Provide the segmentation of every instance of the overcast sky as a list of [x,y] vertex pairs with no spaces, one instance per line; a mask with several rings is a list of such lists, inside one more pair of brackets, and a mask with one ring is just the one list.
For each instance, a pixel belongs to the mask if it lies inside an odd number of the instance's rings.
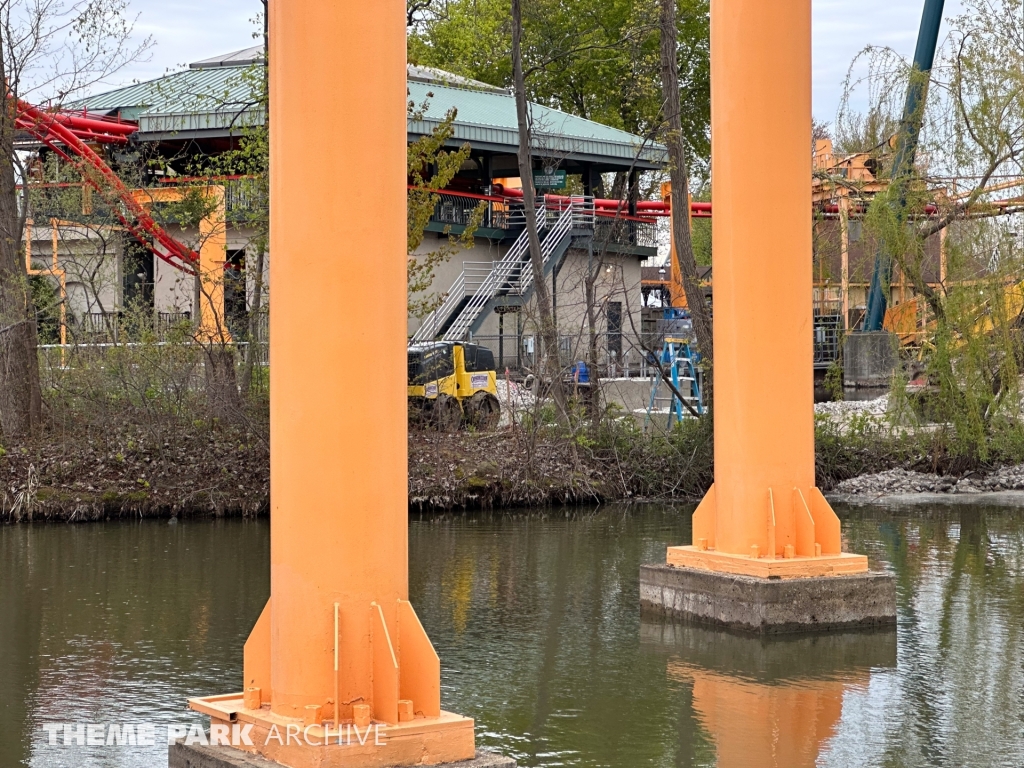
[[[817,119],[831,122],[835,117],[841,86],[851,59],[868,44],[890,46],[909,58],[913,53],[924,0],[813,0],[814,114]],[[148,61],[138,63],[122,73],[117,84],[153,78],[187,63],[255,44],[252,35],[256,28],[252,21],[262,6],[260,0],[131,0],[131,8],[139,15],[137,29],[141,37],[152,35],[155,44]],[[944,14],[948,17],[961,11],[960,0],[946,0]],[[945,37],[948,26],[944,24],[940,36]]]

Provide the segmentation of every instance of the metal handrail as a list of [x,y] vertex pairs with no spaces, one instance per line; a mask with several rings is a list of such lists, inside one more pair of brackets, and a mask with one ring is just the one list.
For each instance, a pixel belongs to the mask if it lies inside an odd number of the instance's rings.
[[[462,339],[468,331],[470,326],[482,310],[484,306],[508,280],[514,271],[521,268],[521,263],[529,251],[528,229],[524,231],[501,260],[496,263],[482,284],[472,296],[443,336],[445,341],[454,341]],[[537,209],[538,223],[546,221],[547,213],[546,208],[542,202]]]
[[465,274],[461,273],[446,295],[440,306],[428,315],[412,337],[412,342],[425,342],[434,339],[443,323],[457,308],[466,295]]
[[463,262],[463,272],[465,288],[464,295],[472,295],[482,286],[493,269],[493,262]]
[[[444,341],[459,341],[467,335],[472,325],[488,302],[506,285],[520,295],[524,295],[532,283],[533,275],[532,264],[529,259],[523,259],[529,253],[527,240],[515,256],[510,251],[502,261],[498,262],[485,281],[462,310],[443,337]],[[569,203],[559,206],[562,210],[542,241],[542,260],[545,265],[553,254],[557,246],[573,227],[574,216],[579,212],[570,198]],[[546,221],[550,212],[545,205],[543,212]]]
[[[545,266],[562,238],[570,232],[574,225],[576,212],[571,205],[561,215],[555,225],[542,241],[542,261]],[[528,291],[533,282],[533,268],[532,261],[527,261],[523,264],[516,288],[516,292],[521,295]]]
[[[447,319],[458,310],[465,299],[467,294],[467,284],[465,268],[449,290],[440,306],[426,318],[421,326],[412,336],[412,342],[424,342],[434,339]],[[525,229],[514,242],[502,259],[492,267],[491,273],[509,263],[513,263],[521,260],[523,255],[528,251],[528,233]],[[542,203],[538,208],[538,221],[542,220],[545,210]],[[471,296],[475,296],[482,287],[482,285],[475,290]],[[447,339],[447,332],[443,338]]]
[[[532,284],[533,275],[532,265],[528,257],[529,251],[528,231],[524,230],[501,259],[496,263],[464,262],[463,270],[450,289],[439,307],[427,317],[412,337],[412,342],[424,342],[435,338],[443,325],[454,313],[459,312],[442,337],[447,341],[461,340],[467,335],[471,326],[488,302],[502,290],[511,291],[523,296]],[[592,196],[547,196],[537,199],[537,223],[541,230],[547,230],[542,239],[542,257],[545,266],[562,239],[574,228],[593,228],[595,220],[594,202]],[[487,273],[481,277],[482,265],[486,265]],[[520,214],[512,213],[510,218],[517,218]]]

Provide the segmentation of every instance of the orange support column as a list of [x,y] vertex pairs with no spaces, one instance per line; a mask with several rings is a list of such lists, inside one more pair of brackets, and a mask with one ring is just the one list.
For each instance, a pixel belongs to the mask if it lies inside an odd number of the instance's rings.
[[[669,548],[668,564],[757,576],[814,576],[867,571],[866,557],[841,554],[839,521],[814,483],[811,168],[811,0],[711,0],[712,109],[714,216],[714,358],[715,482],[693,517],[693,546]],[[750,206],[751,169],[760,168],[765,157],[772,157],[773,205]]]
[[190,190],[203,195],[210,210],[199,222],[198,227],[198,284],[195,299],[199,307],[193,307],[194,316],[199,318],[198,337],[205,343],[229,343],[233,340],[227,326],[224,304],[224,269],[227,241],[225,197],[224,188],[218,184],[199,187],[173,187],[133,190],[132,194],[137,203],[148,208],[155,204],[181,202]]
[[[406,128],[405,4],[400,0],[347,4],[322,0],[272,0],[270,8],[271,313],[271,597],[245,646],[245,693],[191,700],[193,708],[210,714],[214,723],[254,722],[252,750],[288,766],[387,766],[437,764],[474,757],[473,720],[440,710],[440,661],[408,600],[406,252]],[[273,737],[299,727],[303,736],[289,743]]]
[[[674,235],[670,240],[670,269],[669,292],[672,307],[684,309],[688,306],[682,278],[681,269],[675,244]],[[670,205],[671,201],[671,183],[663,182],[661,186],[661,192],[662,200]],[[670,207],[669,212],[669,231],[674,233],[672,219],[673,213]],[[690,220],[691,231],[692,233],[692,212],[688,204],[687,216]],[[688,194],[687,203],[691,203],[691,198]]]

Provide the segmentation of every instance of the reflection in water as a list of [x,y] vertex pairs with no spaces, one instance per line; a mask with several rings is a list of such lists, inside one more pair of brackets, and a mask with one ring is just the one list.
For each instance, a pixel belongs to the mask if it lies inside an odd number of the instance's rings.
[[43,723],[153,723],[165,727],[168,722],[198,722],[200,718],[184,711],[184,696],[219,693],[241,686],[241,647],[269,592],[269,526],[250,522],[185,522],[173,525],[154,521],[141,523],[12,526],[0,527],[0,766],[107,766],[149,768],[166,764],[166,745],[145,748],[48,745]]
[[[524,767],[627,768],[702,766],[797,766],[891,768],[1024,766],[1024,521],[1016,510],[943,506],[905,510],[839,508],[850,547],[897,574],[899,609],[896,650],[891,635],[829,635],[760,641],[710,630],[639,619],[638,565],[662,560],[666,544],[689,540],[689,509],[635,505],[568,514],[501,515],[415,521],[410,524],[410,595],[442,659],[443,706],[477,718],[479,743],[513,754]],[[153,768],[165,763],[165,748],[49,747],[39,729],[46,722],[162,722],[199,719],[183,710],[185,696],[228,691],[239,686],[242,644],[266,599],[269,583],[267,524],[233,521],[0,527],[0,767]]]
[[739,636],[689,625],[644,618],[641,624],[641,641],[647,649],[665,654],[667,678],[692,686],[692,705],[702,727],[709,733],[715,746],[718,768],[812,768],[840,722],[845,692],[866,689],[872,671],[896,667],[896,631],[877,633],[850,633],[797,637],[758,638]]
[[444,707],[477,718],[478,745],[497,748],[516,757],[522,766],[674,766],[677,751],[676,724],[685,713],[677,696],[679,685],[666,686],[663,665],[639,650],[638,564],[664,557],[666,544],[689,536],[689,509],[617,507],[594,513],[517,516],[480,516],[441,522],[424,519],[410,525],[410,597],[442,659],[442,698]]

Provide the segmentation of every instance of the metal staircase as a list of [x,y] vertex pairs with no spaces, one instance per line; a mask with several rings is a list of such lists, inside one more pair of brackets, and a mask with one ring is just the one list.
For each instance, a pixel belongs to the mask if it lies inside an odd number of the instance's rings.
[[[525,228],[502,258],[492,264],[465,262],[463,271],[453,284],[440,307],[428,316],[412,338],[413,342],[421,343],[441,337],[444,341],[459,341],[465,339],[482,321],[486,309],[497,297],[512,295],[526,298],[532,287],[534,275],[529,253],[528,233]],[[558,261],[568,248],[575,230],[584,230],[589,234],[593,231],[594,216],[593,199],[586,197],[561,197],[549,199],[545,197],[538,202],[537,215],[545,273]]]

